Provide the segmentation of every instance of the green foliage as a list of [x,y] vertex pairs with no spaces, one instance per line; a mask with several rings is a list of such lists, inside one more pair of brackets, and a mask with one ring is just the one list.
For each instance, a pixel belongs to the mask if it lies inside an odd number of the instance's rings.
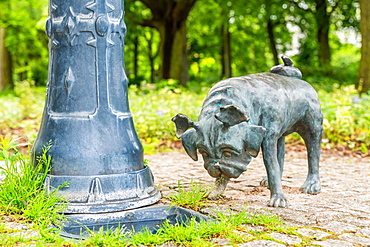
[[324,137],[331,143],[346,146],[352,149],[358,149],[361,151],[367,151],[370,144],[370,131],[369,127],[370,121],[370,115],[368,110],[370,106],[370,95],[363,95],[360,99],[358,96],[354,86],[342,87],[337,86],[337,89],[330,93],[330,95],[322,91],[319,91],[319,95],[322,100],[321,103],[324,116]]
[[300,63],[296,63],[296,66],[301,69],[303,75],[303,79],[310,83],[318,90],[326,91],[327,92],[331,92],[338,89],[338,87],[347,86],[353,85],[356,80],[358,69],[359,61],[361,56],[360,53],[360,48],[357,47],[351,44],[341,44],[338,39],[333,38],[331,45],[335,49],[332,55],[332,68],[325,68],[314,66],[315,65],[309,66]]
[[25,118],[24,117],[21,106],[20,102],[20,98],[13,94],[7,94],[9,95],[4,95],[0,97],[0,129],[4,129],[16,127],[21,120]]
[[[162,81],[162,88],[156,89],[150,85],[146,85],[141,88],[132,85],[128,91],[131,111],[132,111],[136,130],[144,145],[145,153],[151,153],[170,150],[171,142],[179,140],[175,137],[175,125],[170,119],[178,113],[185,114],[196,121],[209,88],[204,86],[200,83],[193,82],[189,84],[189,89],[178,88],[175,80],[171,82]],[[347,82],[323,76],[309,76],[306,80],[314,86],[318,92],[324,117],[324,141],[332,148],[338,145],[344,145],[356,150],[366,153],[370,145],[369,131],[370,119],[367,110],[370,106],[370,96],[365,94],[360,99],[353,86],[346,86]],[[33,142],[36,137],[36,131],[40,124],[45,94],[45,88],[34,88],[29,83],[23,82],[16,85],[16,92],[3,92],[0,96],[0,128],[3,134],[10,132],[15,137],[25,137],[29,142]]]
[[129,94],[130,108],[133,113],[136,130],[140,138],[141,138],[148,143],[160,143],[161,140],[175,140],[174,131],[174,124],[170,119],[178,113],[185,113],[192,119],[196,120],[198,116],[204,96],[203,94],[194,94],[186,90],[182,90],[178,88],[174,88],[166,87],[157,91],[152,89],[146,90],[141,90],[136,87],[130,87]]
[[[316,67],[318,46],[317,35],[317,27],[314,13],[317,13],[315,1],[309,0],[304,2],[277,0],[245,1],[198,0],[190,12],[187,24],[189,74],[192,80],[199,81],[215,81],[221,78],[221,49],[224,41],[221,31],[223,25],[228,24],[231,37],[231,57],[233,76],[241,75],[263,71],[267,71],[274,64],[271,46],[274,42],[278,53],[282,54],[288,51],[298,52],[296,62],[302,65]],[[0,5],[0,26],[5,27],[7,35],[6,44],[11,53],[14,66],[14,77],[23,80],[27,78],[35,81],[36,85],[45,85],[47,80],[48,40],[44,32],[47,15],[47,0],[1,0]],[[138,24],[144,19],[149,19],[153,17],[151,11],[141,0],[125,1],[125,20],[128,30],[125,40],[125,61],[127,74],[132,84],[137,85],[143,82],[151,83],[160,81],[161,61],[159,55],[161,38],[157,29],[142,26]],[[358,34],[358,24],[359,8],[358,1],[348,0],[327,1],[327,12],[330,17],[330,41],[334,69],[336,68],[335,55],[344,43],[337,43],[337,35],[334,31],[352,30]],[[272,41],[268,34],[268,23],[272,24],[274,37]],[[292,39],[294,35],[298,37],[299,47],[293,47]],[[357,62],[353,66],[345,67],[349,70],[357,70]],[[343,72],[342,66],[331,74],[336,75],[338,71]],[[299,27],[294,32],[289,26]]]
[[172,193],[168,196],[166,198],[170,200],[172,204],[178,206],[188,208],[195,210],[199,210],[198,209],[207,205],[204,201],[205,201],[209,193],[209,191],[198,183],[191,181],[188,189],[184,188],[184,187],[179,180],[178,183],[178,189],[177,193]]
[[51,223],[57,224],[57,221],[63,219],[62,215],[57,212],[64,210],[63,199],[56,195],[58,188],[53,192],[49,193],[42,187],[47,174],[51,167],[51,158],[46,154],[52,145],[49,143],[43,148],[43,152],[41,156],[36,158],[37,164],[33,165],[31,161],[18,151],[19,143],[6,137],[0,136],[0,157],[4,162],[4,166],[0,166],[0,172],[4,177],[0,187],[0,212],[7,215],[13,214],[22,216],[27,221],[33,222],[37,225],[45,227],[50,226]]
[[45,87],[34,88],[34,82],[25,80],[16,83],[14,91],[2,92],[0,95],[0,134],[12,133],[16,137],[24,137],[26,140],[31,141],[35,140],[36,136],[36,130],[39,127],[45,101]]
[[0,11],[0,26],[5,27],[6,33],[6,45],[12,56],[13,65],[15,66],[15,74],[19,76],[19,80],[22,80],[26,78],[32,78],[38,80],[39,85],[46,85],[47,57],[48,53],[47,44],[47,37],[44,32],[45,23],[47,14],[47,0],[4,0],[0,2],[1,13]]

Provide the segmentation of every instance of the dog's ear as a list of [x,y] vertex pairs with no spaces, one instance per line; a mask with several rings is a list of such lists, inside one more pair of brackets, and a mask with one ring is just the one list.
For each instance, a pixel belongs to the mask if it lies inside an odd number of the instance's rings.
[[195,123],[187,116],[183,114],[178,114],[172,118],[172,121],[175,123],[176,127],[176,137],[180,139],[186,131],[190,128],[195,126]]
[[255,158],[257,157],[260,150],[260,148],[266,132],[266,130],[264,127],[260,126],[252,125],[248,125],[247,128],[245,139],[245,144],[247,152],[253,157]]
[[195,161],[199,160],[198,159],[196,144],[197,135],[196,131],[197,130],[193,128],[186,131],[182,136],[182,143],[184,147],[187,154]]
[[233,105],[227,105],[229,106],[224,106],[220,107],[220,111],[215,116],[215,118],[223,123],[225,127],[233,126],[242,122],[247,122],[250,120],[249,116],[245,113],[239,108]]

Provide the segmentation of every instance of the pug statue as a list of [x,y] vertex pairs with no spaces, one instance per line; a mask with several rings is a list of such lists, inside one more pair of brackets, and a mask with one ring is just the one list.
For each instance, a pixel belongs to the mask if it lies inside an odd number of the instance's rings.
[[308,174],[306,180],[301,188],[303,192],[312,194],[319,193],[321,189],[319,174],[319,165],[320,149],[323,130],[323,117],[317,93],[309,83],[299,79],[300,71],[295,68],[289,57],[283,56],[284,65],[272,68],[271,73],[260,73],[226,79],[215,84],[210,90],[204,101],[198,121],[195,122],[185,115],[179,114],[172,119],[176,126],[176,136],[182,139],[182,143],[188,155],[194,160],[198,160],[197,151],[203,156],[204,166],[210,175],[216,179],[216,189],[208,196],[214,200],[223,194],[230,178],[237,178],[245,171],[252,158],[256,158],[261,148],[267,175],[268,187],[271,193],[268,205],[274,207],[287,207],[288,203],[282,189],[282,176],[284,164],[285,148],[285,137],[296,131],[303,139],[307,148],[308,158]]

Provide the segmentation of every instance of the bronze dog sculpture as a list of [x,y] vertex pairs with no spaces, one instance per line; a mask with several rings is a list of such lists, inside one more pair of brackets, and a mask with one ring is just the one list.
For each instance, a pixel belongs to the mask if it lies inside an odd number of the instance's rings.
[[230,178],[237,178],[245,171],[252,158],[257,156],[261,147],[264,162],[267,173],[268,185],[271,193],[268,205],[275,207],[287,207],[288,203],[282,191],[282,175],[284,163],[285,147],[285,136],[295,132],[301,135],[306,144],[308,157],[308,175],[301,189],[304,193],[319,193],[321,189],[319,174],[319,165],[320,149],[323,130],[322,124],[323,118],[317,93],[307,82],[294,78],[297,73],[284,72],[284,68],[290,69],[294,68],[288,57],[284,57],[284,64],[277,70],[284,73],[277,73],[272,69],[272,73],[260,73],[222,80],[211,88],[203,104],[198,122],[193,121],[185,115],[179,114],[172,119],[176,125],[176,134],[178,138],[182,138],[183,145],[188,155],[194,160],[198,160],[197,149],[203,157],[205,168],[212,177],[216,178],[216,189],[210,195],[211,200],[222,195]]

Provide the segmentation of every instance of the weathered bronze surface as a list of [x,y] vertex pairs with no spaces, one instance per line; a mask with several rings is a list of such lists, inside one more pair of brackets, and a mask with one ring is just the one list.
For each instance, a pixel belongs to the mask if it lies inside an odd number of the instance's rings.
[[46,102],[41,126],[33,149],[34,157],[41,155],[44,144],[51,140],[52,146],[48,153],[52,158],[52,167],[45,181],[45,187],[51,191],[68,181],[70,185],[59,190],[59,194],[68,201],[65,213],[77,214],[82,213],[107,213],[137,208],[155,203],[160,199],[160,193],[154,185],[153,177],[149,167],[144,166],[143,157],[143,149],[135,130],[128,102],[127,91],[127,79],[124,69],[124,39],[126,31],[124,20],[124,2],[120,0],[82,0],[78,1],[68,0],[49,0],[49,18],[46,24],[46,32],[49,38],[49,78]]
[[172,119],[176,125],[178,138],[182,138],[183,145],[188,155],[194,160],[198,159],[197,150],[203,156],[204,166],[212,177],[216,178],[216,189],[210,194],[210,198],[216,198],[222,195],[230,178],[237,178],[245,171],[252,158],[257,156],[261,148],[268,179],[268,185],[271,192],[271,199],[268,206],[281,207],[289,206],[282,190],[282,175],[284,163],[285,147],[285,136],[295,132],[301,135],[307,147],[308,159],[308,173],[307,178],[302,187],[302,191],[306,193],[319,193],[321,189],[319,174],[319,166],[320,148],[323,130],[322,124],[323,118],[317,93],[307,82],[295,78],[300,71],[292,66],[291,59],[284,57],[286,61],[279,67],[278,72],[284,71],[284,76],[272,69],[272,73],[260,73],[223,80],[214,85],[210,90],[203,104],[198,122],[193,121],[185,115],[179,114]]

